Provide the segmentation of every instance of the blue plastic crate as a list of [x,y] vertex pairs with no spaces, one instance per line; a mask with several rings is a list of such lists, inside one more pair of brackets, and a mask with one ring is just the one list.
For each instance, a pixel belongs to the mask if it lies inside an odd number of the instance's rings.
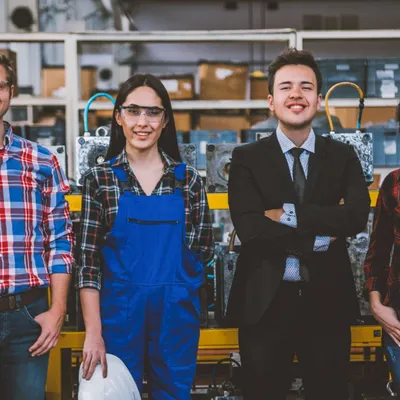
[[400,163],[400,137],[397,130],[397,126],[385,125],[374,125],[376,126],[369,127],[366,131],[373,133],[373,144],[374,166],[377,167],[389,167],[398,166]]
[[367,65],[368,76],[367,95],[368,97],[387,98],[391,98],[400,97],[400,58],[387,58],[385,59],[374,59],[368,60]]
[[178,143],[185,143],[184,138],[184,132],[182,131],[176,131],[177,135],[177,139]]
[[238,143],[238,138],[237,131],[233,130],[226,130],[222,131],[214,130],[191,130],[189,133],[189,143],[195,144],[197,148],[197,169],[206,169],[206,148],[207,144],[234,143]]
[[[338,83],[346,81],[357,84],[365,93],[366,85],[366,60],[362,59],[350,59],[344,60],[337,59],[333,60],[319,60],[318,62],[321,72],[323,81],[322,88],[322,95],[325,96],[330,87]],[[337,87],[328,98],[357,98],[359,95],[356,89],[348,85],[347,86]]]

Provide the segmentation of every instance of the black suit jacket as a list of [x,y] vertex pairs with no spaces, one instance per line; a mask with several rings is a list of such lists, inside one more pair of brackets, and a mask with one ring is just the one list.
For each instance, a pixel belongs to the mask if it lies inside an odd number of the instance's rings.
[[[370,198],[358,157],[352,147],[329,138],[316,136],[315,154],[310,153],[305,199],[303,205],[296,205],[298,225],[296,229],[273,221],[263,215],[265,210],[282,208],[283,203],[296,203],[295,192],[288,165],[275,134],[256,142],[236,147],[233,152],[228,186],[229,204],[233,224],[242,243],[228,305],[227,320],[230,325],[249,324],[256,323],[268,308],[284,275],[287,255],[294,255],[302,258],[308,268],[310,280],[307,289],[307,305],[311,316],[322,321],[333,318],[348,323],[356,319],[360,314],[345,238],[357,234],[365,228],[370,206]],[[312,252],[317,235],[337,237],[326,252]],[[344,198],[344,205],[338,204]]]

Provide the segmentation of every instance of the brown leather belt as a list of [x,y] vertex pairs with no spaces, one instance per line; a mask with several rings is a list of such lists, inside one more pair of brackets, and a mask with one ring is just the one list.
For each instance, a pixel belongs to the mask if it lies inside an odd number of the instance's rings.
[[36,288],[28,291],[11,295],[0,296],[0,312],[3,312],[12,310],[17,309],[29,304],[38,299],[47,296],[47,288]]

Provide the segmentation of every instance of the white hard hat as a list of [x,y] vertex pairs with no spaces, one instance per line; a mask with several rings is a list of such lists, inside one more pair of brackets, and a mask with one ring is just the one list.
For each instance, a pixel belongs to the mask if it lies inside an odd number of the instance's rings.
[[103,378],[102,371],[102,367],[99,363],[95,369],[94,373],[90,380],[82,379],[82,373],[83,369],[81,364],[79,372],[79,385],[78,400],[140,400],[140,394],[133,378],[126,366],[119,358],[111,354],[106,354],[108,374],[106,378]]

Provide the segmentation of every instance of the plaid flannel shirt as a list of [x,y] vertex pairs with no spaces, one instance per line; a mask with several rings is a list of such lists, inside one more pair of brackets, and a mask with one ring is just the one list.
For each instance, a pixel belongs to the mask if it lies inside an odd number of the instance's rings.
[[375,210],[373,227],[368,252],[365,260],[364,269],[366,279],[364,289],[365,296],[368,300],[369,291],[378,291],[381,293],[383,304],[400,309],[400,171],[399,169],[389,174],[385,179],[380,189]]
[[[101,289],[102,267],[101,247],[105,236],[111,229],[118,211],[118,202],[121,192],[117,179],[112,170],[112,166],[123,165],[131,180],[133,194],[138,195],[145,195],[145,194],[129,165],[124,150],[116,159],[113,165],[109,161],[93,168],[85,175],[83,185],[81,225],[81,254],[77,278],[77,287],[82,288],[90,288]],[[185,208],[186,242],[193,252],[202,254],[203,259],[206,263],[213,258],[214,248],[212,225],[206,194],[200,175],[194,168],[187,166],[185,183],[183,189]],[[151,195],[164,195],[173,193],[175,183],[174,168],[178,163],[168,156],[161,149],[160,153],[164,164],[164,173],[160,181]]]
[[67,178],[62,170],[56,157],[44,147],[13,134],[12,128],[8,123],[4,123],[5,133],[4,147],[0,149],[0,295],[20,293],[36,287],[44,288],[50,285],[49,275],[56,273],[72,273],[73,259],[72,248],[74,239],[68,204],[64,197],[70,190]]

